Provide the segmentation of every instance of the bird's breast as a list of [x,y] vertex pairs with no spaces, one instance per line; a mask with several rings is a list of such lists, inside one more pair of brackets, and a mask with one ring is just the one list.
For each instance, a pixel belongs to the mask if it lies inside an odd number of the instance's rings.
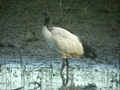
[[42,30],[43,37],[44,37],[47,42],[51,41],[52,37],[52,35],[50,31],[48,30],[46,26],[44,26]]

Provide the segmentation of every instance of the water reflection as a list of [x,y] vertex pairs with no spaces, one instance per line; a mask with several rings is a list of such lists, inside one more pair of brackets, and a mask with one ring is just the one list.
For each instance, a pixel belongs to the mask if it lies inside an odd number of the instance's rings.
[[[38,58],[23,58],[23,65],[22,69],[21,66],[18,61],[16,64],[16,59],[10,59],[11,63],[6,62],[6,64],[1,64],[0,81],[0,90],[119,90],[120,86],[120,80],[119,82],[120,73],[119,69],[113,65],[100,64],[96,63],[89,63],[88,65],[87,61],[79,60],[69,60],[69,63],[67,61],[63,61],[62,68],[61,65],[62,61],[58,59],[56,59],[50,60],[52,59],[47,60]],[[68,63],[68,67],[67,64]]]

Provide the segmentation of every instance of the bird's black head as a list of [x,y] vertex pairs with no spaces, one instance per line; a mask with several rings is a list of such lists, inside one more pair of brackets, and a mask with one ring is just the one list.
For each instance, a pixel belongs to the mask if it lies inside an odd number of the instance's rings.
[[50,22],[50,18],[48,14],[48,12],[44,12],[43,14],[45,18],[44,21],[44,25],[48,26],[49,22]]

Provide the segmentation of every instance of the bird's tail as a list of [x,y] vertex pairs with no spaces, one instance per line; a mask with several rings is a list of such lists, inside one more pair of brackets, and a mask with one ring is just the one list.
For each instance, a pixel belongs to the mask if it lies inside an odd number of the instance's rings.
[[97,56],[96,52],[95,54],[95,49],[89,45],[87,45],[89,44],[83,41],[82,43],[84,48],[84,53],[85,51],[84,56],[88,58],[95,59]]

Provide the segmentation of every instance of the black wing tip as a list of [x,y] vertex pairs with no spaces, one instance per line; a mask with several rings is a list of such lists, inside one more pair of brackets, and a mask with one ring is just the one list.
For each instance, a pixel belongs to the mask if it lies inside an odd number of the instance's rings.
[[97,58],[97,54],[95,52],[93,53],[87,53],[89,54],[85,53],[84,56],[87,58],[96,59]]
[[84,55],[85,57],[93,59],[97,58],[97,56],[95,48],[94,48],[89,45],[88,44],[86,41],[82,41],[82,42],[84,49],[85,54]]

